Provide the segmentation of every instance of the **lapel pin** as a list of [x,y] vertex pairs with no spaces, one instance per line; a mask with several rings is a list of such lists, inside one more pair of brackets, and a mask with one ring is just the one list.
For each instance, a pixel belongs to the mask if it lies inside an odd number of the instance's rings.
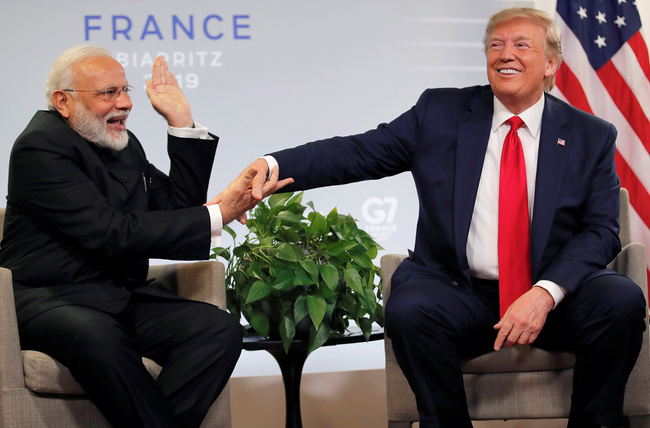
[[560,138],[558,138],[557,143],[557,145],[561,146],[565,146],[565,140]]

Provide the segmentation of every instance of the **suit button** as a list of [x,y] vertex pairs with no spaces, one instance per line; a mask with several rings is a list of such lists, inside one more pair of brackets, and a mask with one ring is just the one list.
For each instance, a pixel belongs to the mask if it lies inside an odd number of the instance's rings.
[[125,183],[126,183],[130,180],[127,179],[129,178],[125,176],[120,176],[120,180]]
[[457,283],[459,282],[453,281],[449,284],[455,287],[458,287],[459,284]]

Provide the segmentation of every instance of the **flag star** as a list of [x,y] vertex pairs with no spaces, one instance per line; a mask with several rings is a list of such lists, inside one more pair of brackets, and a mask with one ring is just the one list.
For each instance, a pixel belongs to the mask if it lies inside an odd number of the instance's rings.
[[602,24],[607,22],[606,18],[606,14],[602,13],[604,12],[599,11],[596,17],[597,20]]
[[617,16],[617,18],[614,22],[620,29],[622,26],[626,26],[625,19],[625,17],[623,17]]
[[605,40],[606,40],[605,37],[603,37],[599,35],[595,41],[594,39],[594,43],[596,43],[600,49],[601,48],[607,46]]
[[587,16],[587,12],[586,8],[585,8],[581,6],[577,12],[581,19],[585,19],[589,16]]

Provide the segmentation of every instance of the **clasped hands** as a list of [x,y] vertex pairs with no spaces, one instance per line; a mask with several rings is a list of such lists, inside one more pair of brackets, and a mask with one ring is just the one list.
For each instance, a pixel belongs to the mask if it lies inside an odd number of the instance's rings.
[[219,204],[223,220],[223,225],[227,224],[236,219],[244,225],[246,221],[246,212],[254,207],[263,199],[281,189],[285,186],[294,182],[292,178],[279,180],[279,172],[276,166],[269,177],[269,168],[267,162],[263,159],[258,159],[249,166],[234,180],[227,186],[228,187],[205,205],[210,205]]

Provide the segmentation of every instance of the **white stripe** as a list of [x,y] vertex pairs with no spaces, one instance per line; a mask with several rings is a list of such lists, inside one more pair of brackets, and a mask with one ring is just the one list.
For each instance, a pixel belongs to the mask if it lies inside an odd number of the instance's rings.
[[632,48],[626,43],[612,58],[613,63],[630,88],[634,88],[633,92],[638,100],[646,117],[650,117],[650,83],[644,73]]

